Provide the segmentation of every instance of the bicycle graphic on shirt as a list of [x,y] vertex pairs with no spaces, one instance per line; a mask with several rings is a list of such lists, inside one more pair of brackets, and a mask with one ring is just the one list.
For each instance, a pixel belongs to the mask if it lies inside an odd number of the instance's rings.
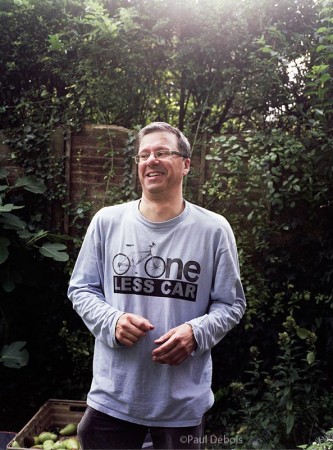
[[[130,254],[120,253],[115,255],[112,261],[113,269],[117,275],[123,275],[127,273],[131,267],[133,269],[136,274],[136,266],[146,261],[144,267],[146,273],[149,277],[154,278],[158,278],[164,273],[165,269],[165,261],[159,256],[154,255],[152,249],[157,245],[153,242],[149,246],[149,250],[141,251],[130,251]],[[126,244],[127,247],[134,247],[134,244]]]

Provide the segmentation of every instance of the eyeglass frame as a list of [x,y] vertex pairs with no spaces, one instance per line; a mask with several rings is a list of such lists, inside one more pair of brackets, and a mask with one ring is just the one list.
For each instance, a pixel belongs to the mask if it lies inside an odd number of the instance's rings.
[[[154,158],[160,160],[165,160],[170,159],[173,155],[178,156],[184,158],[188,158],[180,152],[171,150],[164,149],[162,150],[157,150],[154,152],[142,152],[142,154],[149,155],[146,160],[140,161],[140,153],[139,153],[132,157],[136,163],[136,164],[140,164],[146,162],[147,162],[151,155],[154,155]],[[170,152],[169,156],[160,159],[156,154],[159,152],[167,152],[165,151]]]

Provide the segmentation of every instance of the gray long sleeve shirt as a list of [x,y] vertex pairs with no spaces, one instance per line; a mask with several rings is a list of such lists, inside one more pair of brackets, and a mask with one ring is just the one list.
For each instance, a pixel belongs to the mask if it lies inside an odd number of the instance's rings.
[[[95,346],[93,366],[93,379],[87,402],[91,407],[117,418],[149,426],[182,427],[199,425],[204,413],[212,406],[214,399],[211,389],[212,370],[211,349],[240,321],[245,309],[245,299],[240,279],[237,251],[234,236],[229,223],[221,216],[187,202],[181,215],[166,222],[150,222],[141,215],[138,208],[139,202],[135,202],[103,208],[95,215],[88,229],[71,278],[68,294],[73,306],[95,338]],[[197,344],[196,351],[179,366],[164,365],[152,361],[151,353],[156,346],[153,341],[173,328],[186,322],[192,326]],[[137,314],[147,319],[156,327],[131,347],[120,346],[115,337],[115,326],[118,319],[124,312]]]

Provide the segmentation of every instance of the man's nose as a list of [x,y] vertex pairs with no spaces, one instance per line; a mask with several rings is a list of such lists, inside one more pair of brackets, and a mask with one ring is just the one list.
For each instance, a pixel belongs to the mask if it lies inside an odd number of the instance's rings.
[[159,162],[159,160],[153,152],[152,152],[148,158],[146,162],[147,164],[149,163],[153,163],[151,162],[155,163]]

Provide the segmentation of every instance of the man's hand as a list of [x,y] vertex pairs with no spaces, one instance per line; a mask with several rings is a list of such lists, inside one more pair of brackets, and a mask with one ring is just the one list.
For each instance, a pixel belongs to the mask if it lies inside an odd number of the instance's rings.
[[129,313],[125,313],[121,316],[120,316],[117,322],[115,332],[116,339],[122,344],[129,347],[134,345],[139,339],[146,335],[147,332],[154,329],[154,327],[149,321],[149,320],[137,315]]
[[183,324],[172,329],[158,339],[154,341],[159,347],[152,351],[153,362],[158,362],[162,364],[177,365],[181,364],[185,359],[189,357],[197,345],[194,336],[192,328],[189,324]]

